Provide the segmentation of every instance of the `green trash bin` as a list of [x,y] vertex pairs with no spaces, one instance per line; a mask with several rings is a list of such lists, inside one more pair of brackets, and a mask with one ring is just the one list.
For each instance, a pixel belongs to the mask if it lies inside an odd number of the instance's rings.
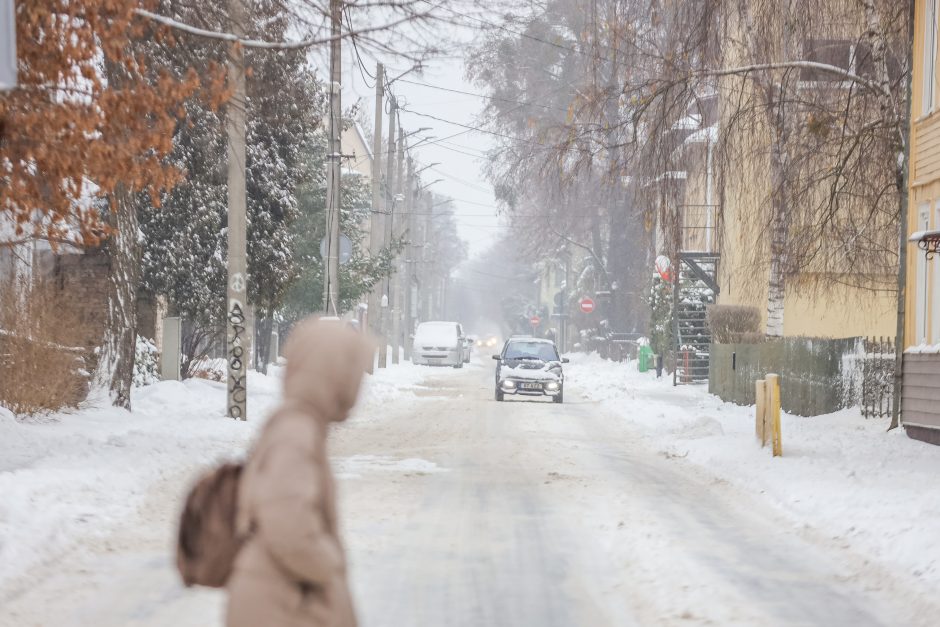
[[649,345],[644,345],[639,348],[638,355],[638,368],[639,372],[647,372],[653,365],[653,353]]

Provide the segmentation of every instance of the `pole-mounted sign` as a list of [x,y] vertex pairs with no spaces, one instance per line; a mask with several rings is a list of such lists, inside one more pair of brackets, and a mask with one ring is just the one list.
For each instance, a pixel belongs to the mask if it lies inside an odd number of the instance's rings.
[[16,38],[14,0],[0,0],[0,91],[9,90],[17,87]]
[[584,297],[579,301],[579,305],[580,309],[583,313],[592,313],[595,308],[595,304],[593,300],[588,297]]

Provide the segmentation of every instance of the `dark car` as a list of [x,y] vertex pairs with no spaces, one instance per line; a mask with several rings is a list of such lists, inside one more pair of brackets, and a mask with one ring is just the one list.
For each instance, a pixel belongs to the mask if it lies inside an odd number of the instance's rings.
[[568,359],[559,357],[556,346],[551,340],[531,337],[513,337],[506,342],[501,353],[492,357],[498,361],[495,379],[495,397],[497,401],[503,401],[505,395],[550,396],[555,403],[563,403],[564,374],[562,368],[562,363],[568,363]]

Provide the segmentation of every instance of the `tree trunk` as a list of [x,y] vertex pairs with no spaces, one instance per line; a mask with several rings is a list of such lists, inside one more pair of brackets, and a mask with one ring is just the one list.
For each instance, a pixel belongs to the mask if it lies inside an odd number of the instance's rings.
[[[790,201],[787,192],[787,151],[788,134],[786,128],[786,121],[778,118],[774,122],[773,144],[771,148],[771,187],[770,260],[767,300],[767,320],[766,335],[770,337],[782,337],[784,333],[784,315],[786,288],[787,258],[787,246],[790,222]],[[777,113],[770,109],[771,115],[786,116],[784,110]]]
[[[897,289],[897,304],[895,350],[895,370],[893,382],[892,417],[889,430],[900,426],[901,397],[903,380],[904,333],[906,310],[907,253],[907,240],[909,193],[908,187],[910,151],[910,113],[913,61],[913,46],[907,46],[907,58],[908,78],[900,110],[891,96],[886,39],[883,19],[873,0],[861,0],[867,27],[867,35],[872,47],[873,64],[877,72],[877,80],[882,92],[880,96],[880,108],[884,119],[894,122],[898,153],[895,182],[898,196],[898,219],[899,243]],[[908,3],[908,41],[913,41],[914,33],[915,3],[911,0]]]
[[139,283],[138,217],[132,192],[122,184],[117,189],[111,199],[109,210],[109,222],[113,231],[107,245],[107,249],[110,259],[110,270],[108,284],[109,304],[104,351],[100,368],[107,379],[112,405],[130,410],[136,346],[137,291]]
[[256,317],[256,333],[255,340],[257,348],[255,354],[257,358],[256,365],[256,369],[263,374],[267,375],[267,367],[270,360],[270,356],[271,336],[273,328],[273,318],[268,315]]
[[630,233],[627,214],[629,210],[625,195],[615,187],[611,192],[611,201],[608,206],[609,223],[608,264],[612,281],[611,290],[611,309],[610,316],[611,330],[617,332],[627,332],[631,330],[631,311],[629,294],[634,288],[634,277],[630,277],[629,268],[630,244],[627,239]]

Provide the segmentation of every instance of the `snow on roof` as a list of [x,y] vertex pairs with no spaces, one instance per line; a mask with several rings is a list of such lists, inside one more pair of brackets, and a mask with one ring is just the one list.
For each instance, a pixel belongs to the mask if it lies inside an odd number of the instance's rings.
[[532,336],[514,336],[509,339],[510,342],[520,342],[535,343],[554,344],[554,341],[544,338],[540,338]]
[[704,143],[716,143],[718,138],[718,129],[716,124],[708,127],[698,130],[691,134],[684,140],[683,144]]
[[911,234],[908,241],[914,242],[918,242],[922,241],[926,239],[931,239],[940,238],[940,229],[936,229],[932,230],[928,230],[918,231]]
[[676,121],[671,128],[671,130],[693,130],[701,128],[701,115],[692,113],[694,114],[689,114]]
[[924,354],[940,354],[940,344],[930,345],[922,343],[918,345],[909,347],[905,351],[905,353]]
[[687,171],[667,171],[660,175],[650,180],[644,185],[647,186],[666,180],[685,180],[687,177]]
[[364,132],[361,126],[358,122],[354,122],[354,128],[362,143],[371,162],[375,158],[369,142],[365,136]]

